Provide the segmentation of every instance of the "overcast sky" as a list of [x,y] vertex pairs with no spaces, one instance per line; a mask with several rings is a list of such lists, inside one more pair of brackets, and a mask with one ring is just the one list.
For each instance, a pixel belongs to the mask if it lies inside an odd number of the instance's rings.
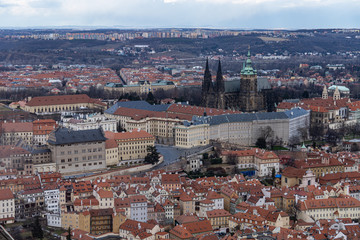
[[53,26],[134,27],[199,27],[247,29],[260,28],[281,28],[290,29],[313,28],[351,28],[360,26],[360,0],[0,0],[0,27],[46,27]]

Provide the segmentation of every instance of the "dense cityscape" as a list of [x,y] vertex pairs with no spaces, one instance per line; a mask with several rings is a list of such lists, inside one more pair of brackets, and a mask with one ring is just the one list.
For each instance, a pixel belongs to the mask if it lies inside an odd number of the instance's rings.
[[5,27],[0,30],[0,240],[54,239],[59,240],[147,240],[168,239],[179,240],[302,239],[311,240],[360,239],[360,28],[329,28],[289,30],[192,27],[137,28]]

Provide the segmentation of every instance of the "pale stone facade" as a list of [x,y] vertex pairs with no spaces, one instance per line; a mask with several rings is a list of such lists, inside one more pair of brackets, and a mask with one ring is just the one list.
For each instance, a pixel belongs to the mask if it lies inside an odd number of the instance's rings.
[[179,147],[186,148],[190,148],[195,146],[199,146],[208,145],[209,143],[209,125],[207,124],[201,124],[199,125],[192,125],[186,126],[182,125],[178,125],[174,127],[175,135],[175,145]]
[[108,139],[114,139],[118,146],[118,161],[120,165],[127,164],[136,164],[141,163],[147,154],[147,146],[154,146],[155,138],[150,134],[144,131],[140,130],[135,130],[127,132],[120,133],[106,132],[105,135]]
[[300,202],[298,213],[298,219],[302,219],[306,222],[311,222],[316,221],[322,219],[328,219],[345,218],[358,219],[360,216],[360,201],[354,198],[350,197],[344,198],[331,198],[325,199],[305,200],[304,202]]
[[117,132],[117,120],[115,119],[110,119],[105,116],[106,115],[98,114],[93,114],[87,115],[79,114],[78,116],[71,118],[66,118],[62,117],[62,126],[75,130],[82,130],[95,129],[102,128],[104,132],[105,131],[108,131]]
[[15,218],[15,199],[13,194],[10,189],[3,189],[1,190],[0,191],[0,222],[3,223],[13,223]]
[[[105,141],[106,139],[100,129],[94,130],[73,131],[65,128],[60,128],[49,136],[49,146],[52,155],[52,159],[56,164],[57,171],[63,174],[68,174],[100,170],[106,168],[105,153]],[[75,138],[72,136],[78,136]]]

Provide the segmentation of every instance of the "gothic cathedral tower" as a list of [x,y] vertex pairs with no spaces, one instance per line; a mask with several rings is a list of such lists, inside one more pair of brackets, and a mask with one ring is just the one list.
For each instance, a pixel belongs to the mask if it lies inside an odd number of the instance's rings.
[[250,49],[248,52],[248,59],[244,62],[243,67],[241,71],[240,90],[239,95],[240,106],[240,110],[244,112],[250,112],[262,110],[264,109],[264,103],[263,96],[258,92],[257,85],[257,72],[252,66],[252,62],[250,58]]
[[206,61],[206,65],[205,69],[203,82],[202,85],[202,105],[205,107],[209,107],[209,102],[210,102],[212,97],[211,94],[212,93],[214,92],[213,87],[212,78],[211,73],[209,68],[208,59]]
[[225,103],[225,86],[222,73],[221,64],[220,60],[219,58],[218,65],[216,80],[216,108],[220,109],[224,109],[226,108]]

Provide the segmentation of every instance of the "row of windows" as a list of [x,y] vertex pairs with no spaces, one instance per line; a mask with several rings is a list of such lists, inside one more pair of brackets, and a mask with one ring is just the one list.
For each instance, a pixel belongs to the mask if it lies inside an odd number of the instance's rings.
[[[89,156],[83,156],[82,159],[84,161],[89,160],[93,160],[102,159],[102,155],[93,155]],[[74,159],[75,162],[79,161],[79,159],[80,158],[76,157]],[[68,158],[67,161],[68,162],[72,162],[72,158]],[[65,159],[61,159],[61,163],[65,163],[66,161]]]
[[[87,166],[91,166],[94,165],[95,166],[99,164],[100,165],[104,164],[101,162],[96,163],[98,162],[93,162],[95,163],[91,163],[85,164],[87,163],[82,164],[83,167]],[[79,167],[79,164],[75,164],[75,167]],[[65,166],[60,167],[63,169],[64,169],[67,167]],[[68,164],[69,167],[72,167],[72,164]]]
[[[82,153],[91,152],[97,152],[97,151],[101,152],[102,150],[102,148],[92,148],[94,149],[88,148],[90,149],[82,149]],[[74,154],[78,154],[79,153],[78,150],[74,150]],[[60,154],[61,155],[65,155],[65,151],[61,151]],[[67,154],[70,155],[72,154],[72,151],[68,151]]]

